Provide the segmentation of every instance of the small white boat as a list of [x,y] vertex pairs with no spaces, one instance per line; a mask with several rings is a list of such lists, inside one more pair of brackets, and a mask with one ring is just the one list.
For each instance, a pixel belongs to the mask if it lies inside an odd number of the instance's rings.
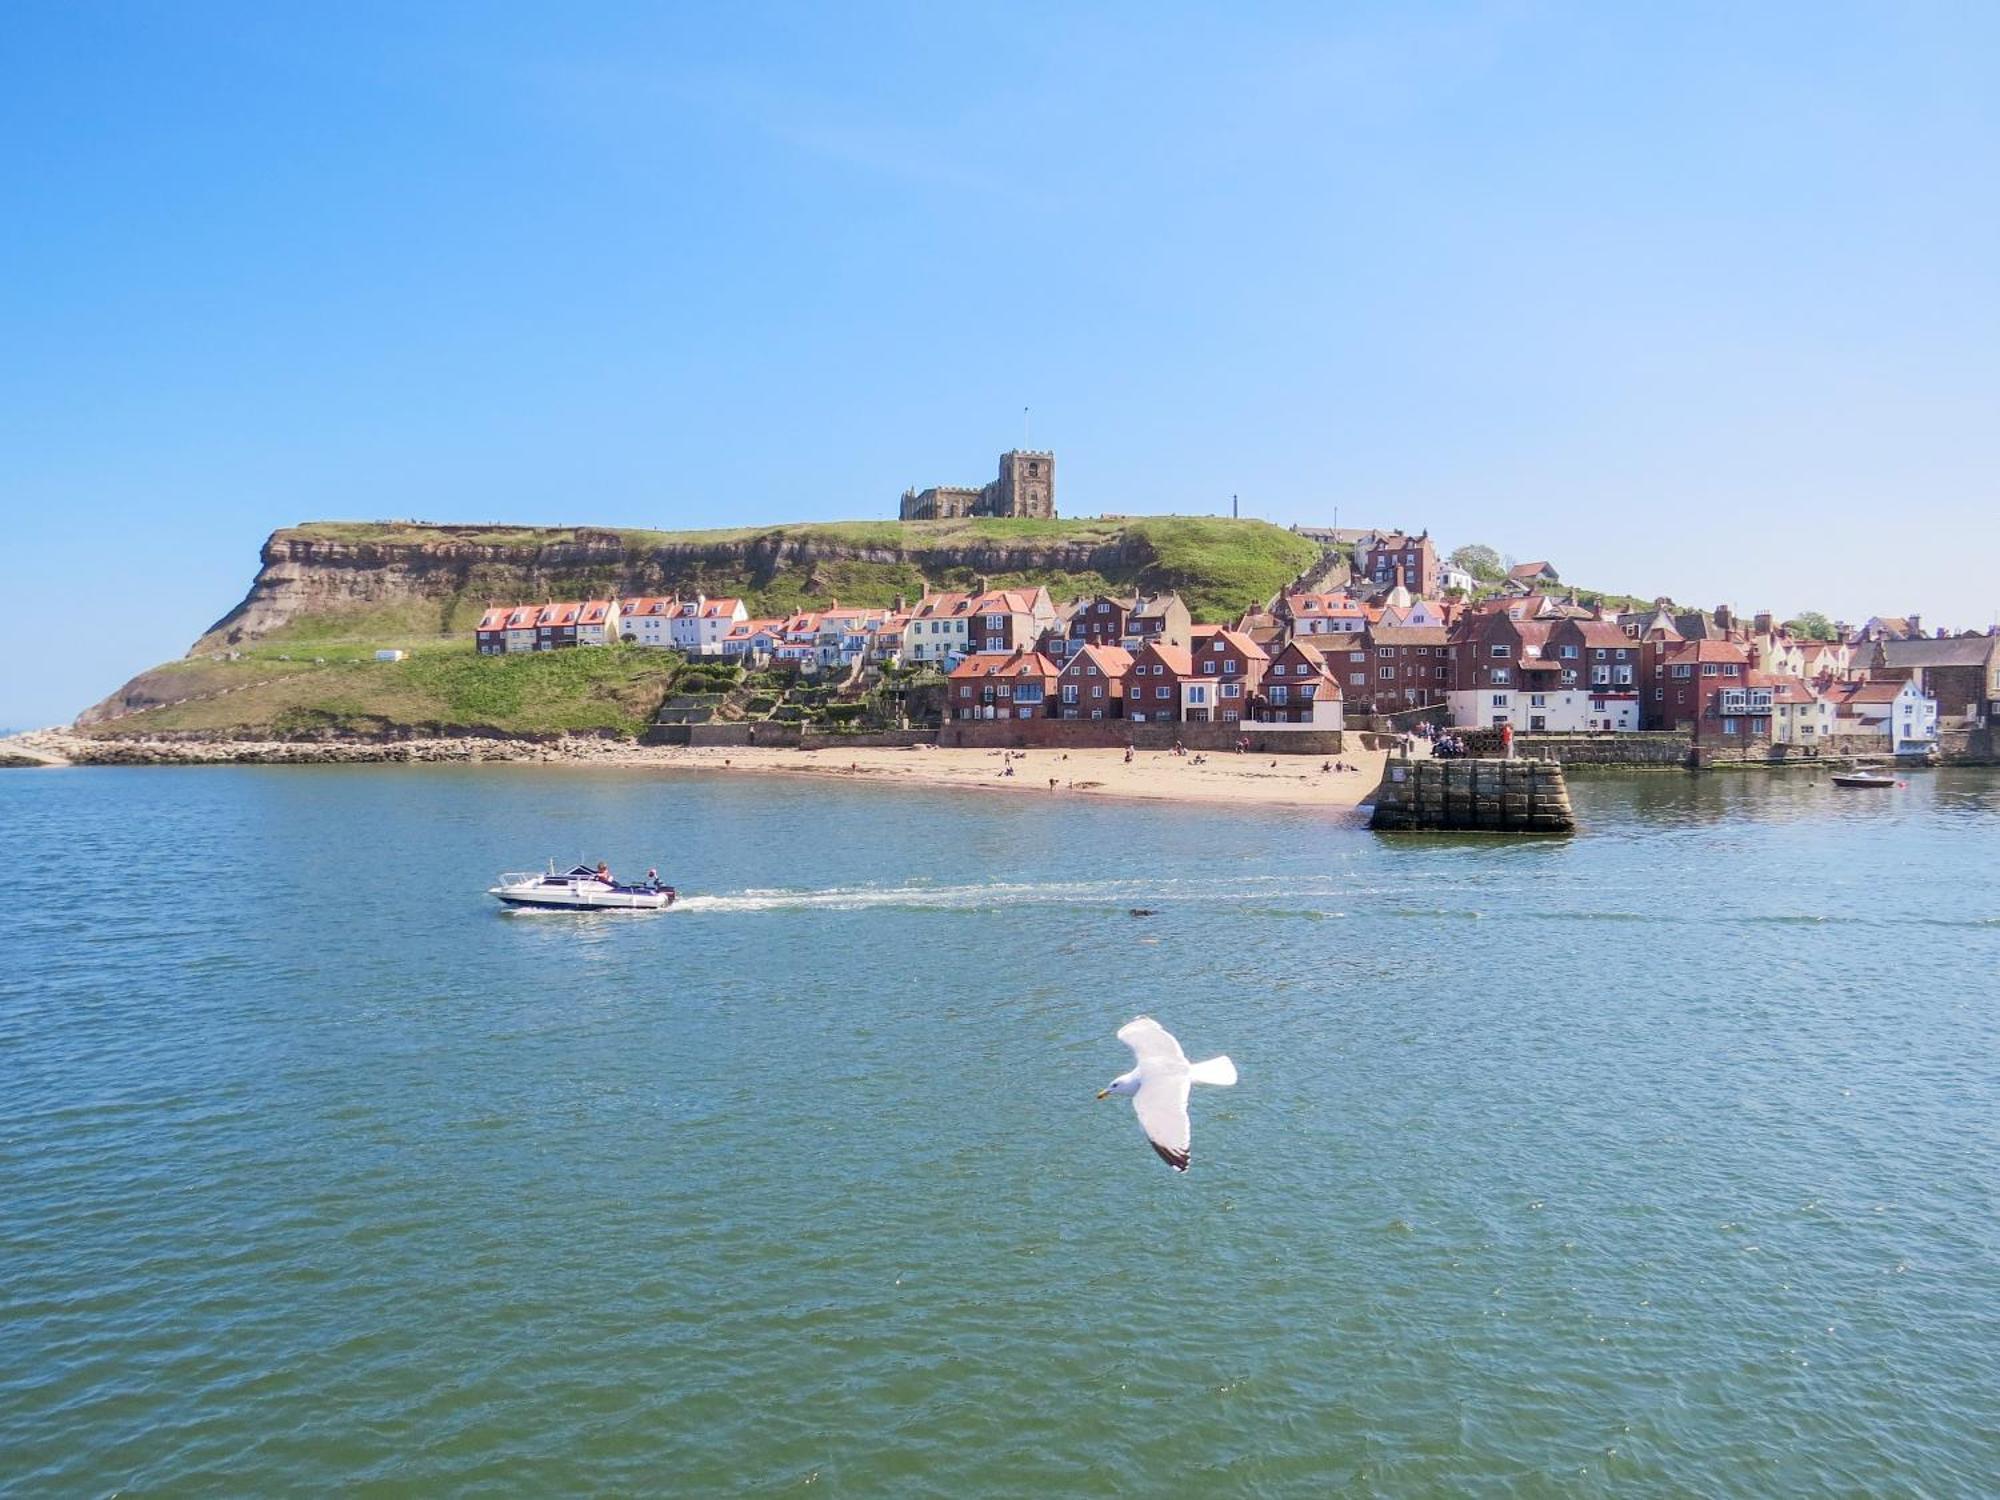
[[1878,789],[1893,788],[1903,785],[1895,777],[1873,772],[1836,773],[1831,778],[1833,784],[1838,787],[1862,789]]
[[582,864],[558,873],[552,860],[546,873],[503,873],[488,893],[508,907],[588,911],[662,910],[672,905],[678,897],[674,888],[655,881],[625,885],[605,880],[596,870]]

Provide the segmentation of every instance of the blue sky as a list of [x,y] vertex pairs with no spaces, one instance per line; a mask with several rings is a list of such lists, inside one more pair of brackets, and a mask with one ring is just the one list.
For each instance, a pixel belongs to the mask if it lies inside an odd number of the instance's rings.
[[2000,605],[2000,7],[1981,5],[622,6],[16,4],[0,34],[0,500],[9,521],[1,582],[28,624],[0,675],[0,726],[64,719],[139,668],[177,653],[243,593],[268,530],[306,518],[379,517],[674,526],[887,515],[905,484],[984,481],[1032,406],[1034,443],[1058,450],[1065,512],[1244,510],[1278,520],[1404,525],[1553,561],[1572,580],[1753,609],[1902,612],[1983,628]]

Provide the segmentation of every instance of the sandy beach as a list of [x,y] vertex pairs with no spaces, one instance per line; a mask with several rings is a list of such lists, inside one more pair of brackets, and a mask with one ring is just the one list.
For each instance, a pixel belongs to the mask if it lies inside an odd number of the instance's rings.
[[650,749],[634,752],[638,764],[750,774],[814,775],[861,780],[893,780],[901,784],[1063,796],[1091,796],[1207,803],[1274,804],[1346,809],[1359,805],[1381,779],[1384,753],[1349,751],[1333,759],[1346,770],[1323,771],[1324,757],[1214,753],[1201,756],[1141,751],[1128,764],[1121,749],[1003,751],[958,749],[842,749],[804,751],[779,749]]
[[878,783],[1048,796],[1088,796],[1214,804],[1257,804],[1349,809],[1359,805],[1381,780],[1383,752],[1350,750],[1333,760],[1341,769],[1325,770],[1325,757],[1221,752],[1179,755],[1141,750],[1128,764],[1122,749],[1002,750],[843,747],[826,749],[646,747],[591,737],[544,742],[457,738],[380,742],[200,741],[93,738],[58,729],[0,739],[0,765],[115,765],[446,763],[571,765],[741,775],[815,776]]

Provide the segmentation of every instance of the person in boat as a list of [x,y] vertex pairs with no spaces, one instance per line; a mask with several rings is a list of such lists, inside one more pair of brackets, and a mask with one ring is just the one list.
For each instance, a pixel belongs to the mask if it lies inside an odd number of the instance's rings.
[[608,886],[616,884],[606,862],[600,861],[595,873],[597,879]]
[[656,868],[649,868],[647,875],[647,881],[649,886],[656,890],[660,888],[660,882],[657,870]]

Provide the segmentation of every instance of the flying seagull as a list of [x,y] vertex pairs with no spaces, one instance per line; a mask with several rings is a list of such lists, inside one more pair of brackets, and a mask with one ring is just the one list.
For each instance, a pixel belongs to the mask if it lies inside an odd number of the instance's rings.
[[1156,1153],[1176,1171],[1185,1172],[1189,1167],[1191,1131],[1187,1105],[1192,1083],[1231,1086],[1237,1082],[1237,1069],[1226,1055],[1191,1064],[1174,1036],[1152,1018],[1143,1015],[1126,1024],[1115,1035],[1133,1051],[1138,1066],[1116,1078],[1096,1095],[1100,1100],[1111,1094],[1132,1096],[1137,1119]]

